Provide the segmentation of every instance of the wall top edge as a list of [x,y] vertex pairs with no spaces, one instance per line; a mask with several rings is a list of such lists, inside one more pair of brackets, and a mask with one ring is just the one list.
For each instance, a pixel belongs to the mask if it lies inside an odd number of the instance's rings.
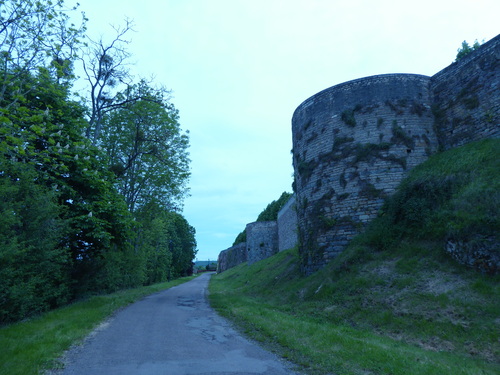
[[344,90],[350,87],[354,87],[356,86],[363,85],[382,80],[387,81],[409,80],[418,81],[423,81],[427,82],[430,81],[431,77],[426,75],[407,73],[389,73],[387,74],[382,74],[369,76],[343,82],[327,88],[311,96],[302,102],[296,109],[294,113],[298,111],[302,108],[306,106],[311,102],[317,99],[322,96],[327,95],[333,92],[338,91]]

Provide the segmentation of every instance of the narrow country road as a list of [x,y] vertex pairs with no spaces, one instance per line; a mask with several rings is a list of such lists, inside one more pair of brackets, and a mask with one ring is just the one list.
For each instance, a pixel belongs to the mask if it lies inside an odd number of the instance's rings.
[[65,358],[66,368],[52,373],[63,375],[127,375],[131,374],[148,375],[219,374],[224,375],[248,374],[289,375],[294,373],[288,365],[275,356],[249,341],[236,332],[226,320],[217,315],[208,304],[206,297],[209,274],[204,274],[194,279],[165,291],[154,294],[129,306],[118,313],[82,345],[71,350]]

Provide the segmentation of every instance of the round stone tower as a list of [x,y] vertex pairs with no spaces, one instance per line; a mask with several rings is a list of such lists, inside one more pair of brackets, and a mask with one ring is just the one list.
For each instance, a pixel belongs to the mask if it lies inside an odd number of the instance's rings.
[[308,274],[320,268],[341,252],[352,238],[362,230],[369,221],[376,217],[385,197],[393,192],[408,170],[426,160],[437,148],[437,141],[433,126],[433,118],[430,106],[431,101],[429,89],[430,77],[410,74],[390,74],[369,77],[343,83],[322,91],[303,102],[295,111],[292,117],[294,181],[298,218],[299,248],[303,272]]

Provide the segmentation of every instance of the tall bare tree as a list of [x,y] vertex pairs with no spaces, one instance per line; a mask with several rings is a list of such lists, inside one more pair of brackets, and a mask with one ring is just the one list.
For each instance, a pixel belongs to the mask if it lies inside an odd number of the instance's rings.
[[[89,95],[90,109],[89,124],[86,130],[86,135],[95,145],[99,141],[102,131],[103,120],[106,113],[123,106],[127,103],[134,100],[127,94],[130,92],[129,88],[132,84],[133,78],[130,73],[128,66],[130,65],[128,61],[131,55],[127,50],[127,46],[131,42],[126,38],[126,34],[133,31],[133,22],[126,18],[124,27],[113,27],[116,33],[115,37],[111,42],[107,43],[101,38],[97,40],[88,39],[87,53],[82,58],[84,75],[90,86]],[[117,95],[118,91],[122,94]]]

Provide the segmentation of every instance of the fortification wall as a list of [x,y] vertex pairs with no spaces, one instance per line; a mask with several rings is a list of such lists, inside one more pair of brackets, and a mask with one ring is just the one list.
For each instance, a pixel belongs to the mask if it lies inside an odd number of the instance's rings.
[[248,259],[247,247],[245,241],[220,252],[218,257],[217,266],[217,273],[219,273],[236,266],[247,261]]
[[246,232],[247,240],[246,245],[248,256],[248,264],[252,264],[260,260],[270,257],[278,252],[278,240],[277,221],[266,221],[264,222],[255,222],[246,225]]
[[[500,136],[500,35],[481,46],[478,50],[430,77],[411,74],[395,74],[379,75],[346,82],[324,90],[304,101],[295,111],[292,118],[293,153],[295,201],[278,215],[278,222],[259,222],[248,224],[246,249],[249,264],[266,258],[282,250],[293,247],[298,239],[302,270],[307,274],[314,272],[340,253],[354,236],[360,232],[377,214],[387,196],[393,193],[408,171],[425,160],[439,149],[444,150],[462,145],[474,140]],[[486,248],[468,249],[463,244],[449,243],[446,250],[462,263],[470,263],[476,253],[484,254]],[[297,233],[294,229],[294,212],[297,220]],[[221,257],[228,259],[231,248]]]
[[295,195],[292,195],[287,202],[278,213],[277,217],[278,239],[278,251],[283,251],[292,248],[296,245],[298,240],[297,233],[297,216]]
[[367,223],[375,217],[383,202],[384,197],[393,192],[408,170],[426,160],[437,148],[437,139],[434,133],[429,86],[430,78],[426,76],[405,74],[388,74],[369,77],[348,82],[327,89],[306,100],[296,110],[292,119],[293,143],[293,161],[295,173],[295,187],[297,204],[300,254],[304,273],[312,273],[342,251],[353,236],[360,232]]
[[304,101],[295,111],[292,117],[294,181],[297,202],[299,249],[302,270],[308,274],[320,268],[343,250],[352,238],[361,231],[377,214],[385,197],[391,194],[410,169],[424,161],[439,149],[450,149],[474,140],[500,136],[500,77],[500,36],[497,36],[473,53],[431,77],[406,74],[381,75],[354,80],[326,89]]
[[431,88],[436,125],[436,129],[441,149],[445,150],[462,145],[475,140],[491,137],[500,137],[500,39],[500,35],[481,46],[477,51],[468,55],[439,72],[431,78]]

